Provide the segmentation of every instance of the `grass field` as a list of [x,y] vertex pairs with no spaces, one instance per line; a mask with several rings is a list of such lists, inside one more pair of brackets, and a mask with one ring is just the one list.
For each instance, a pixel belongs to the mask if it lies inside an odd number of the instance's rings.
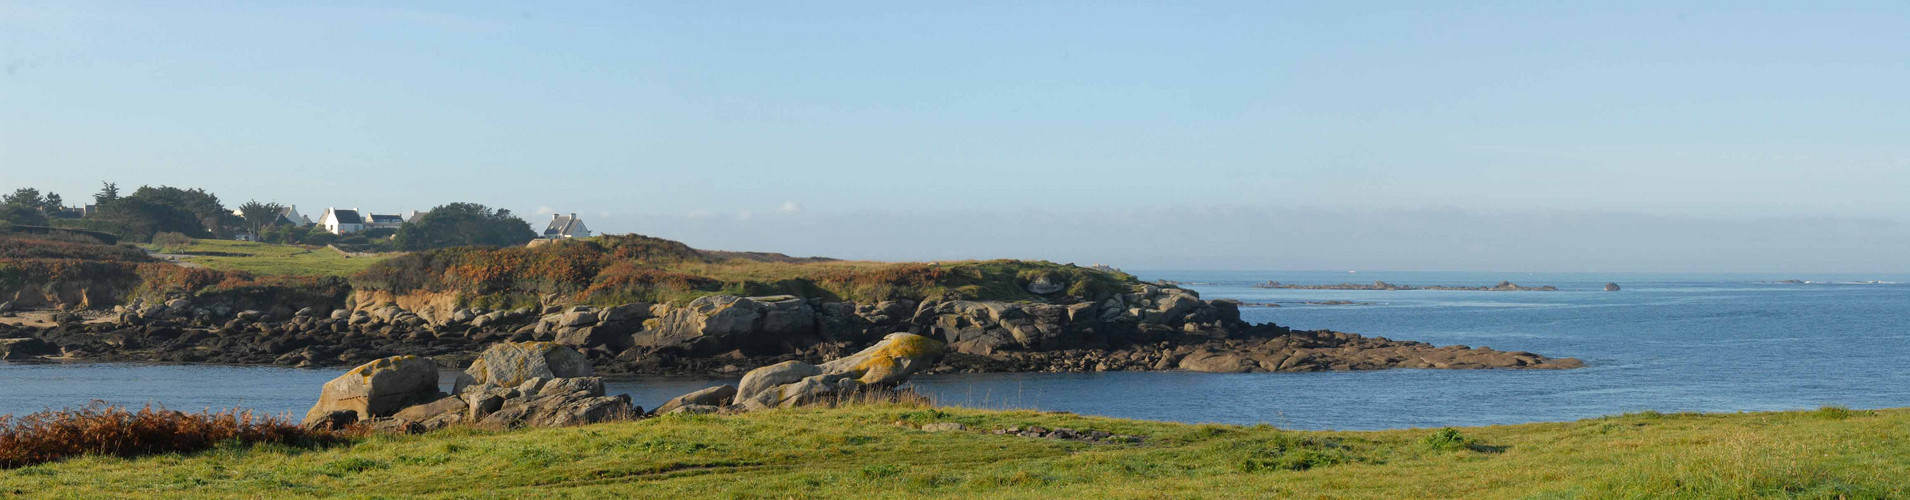
[[[732,416],[677,416],[574,428],[495,432],[457,429],[419,436],[373,437],[354,444],[319,450],[231,445],[199,454],[126,459],[91,457],[0,472],[0,494],[76,497],[276,497],[299,496],[511,498],[686,497],[759,498],[979,497],[992,498],[1260,498],[1283,497],[1418,498],[1732,498],[1747,497],[1890,498],[1910,495],[1910,410],[1855,411],[1833,408],[1813,411],[1716,415],[1645,413],[1572,422],[1435,430],[1427,429],[1368,432],[1292,432],[1261,426],[1189,425],[1083,417],[1066,414],[867,405],[844,409],[797,409]],[[1088,443],[990,434],[987,429],[1032,425],[1100,430],[1146,437],[1141,444]],[[970,430],[930,434],[894,423],[963,422]]]
[[363,270],[382,258],[348,257],[336,251],[324,247],[310,248],[297,246],[226,240],[194,239],[192,245],[182,248],[154,249],[162,252],[186,255],[181,260],[213,269],[251,272],[256,275],[346,276]]

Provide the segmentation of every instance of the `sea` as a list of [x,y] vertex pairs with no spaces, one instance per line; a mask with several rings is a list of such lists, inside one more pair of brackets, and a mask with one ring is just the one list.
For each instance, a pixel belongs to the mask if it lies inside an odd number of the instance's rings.
[[[1326,329],[1443,345],[1458,344],[1582,359],[1587,367],[1573,370],[1393,370],[1358,372],[1220,374],[1173,372],[955,374],[918,377],[910,384],[942,405],[1072,412],[1087,415],[1195,423],[1270,424],[1281,428],[1359,430],[1567,421],[1633,412],[1737,412],[1810,409],[1829,405],[1869,409],[1910,405],[1910,275],[1595,274],[1550,273],[1315,271],[1138,271],[1143,280],[1173,280],[1209,299],[1228,298],[1243,301],[1243,319],[1305,329]],[[0,362],[0,413],[19,414],[102,403],[136,406],[151,404],[186,410],[243,408],[300,417],[339,369],[104,363]],[[735,379],[651,376],[610,379],[609,392],[629,394],[638,405],[653,407],[677,395]],[[1255,288],[1268,280],[1292,284],[1389,283],[1400,285],[1488,286],[1503,281],[1561,289],[1551,292],[1300,290]],[[1604,291],[1607,282],[1619,284],[1621,291]]]

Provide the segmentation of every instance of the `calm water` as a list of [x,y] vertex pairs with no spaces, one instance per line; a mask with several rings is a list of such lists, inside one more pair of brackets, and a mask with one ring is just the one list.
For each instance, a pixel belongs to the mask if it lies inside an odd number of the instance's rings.
[[[1471,371],[1403,370],[1355,373],[1244,374],[1152,373],[950,375],[918,378],[915,385],[949,405],[1035,408],[1120,417],[1198,422],[1259,423],[1306,429],[1369,429],[1570,420],[1632,411],[1748,411],[1810,408],[1830,404],[1864,407],[1910,406],[1910,284],[1853,284],[1858,281],[1910,282],[1906,276],[1533,274],[1475,273],[1143,272],[1143,278],[1187,281],[1205,297],[1285,305],[1243,309],[1246,319],[1308,329],[1325,328],[1441,344],[1481,345],[1585,359],[1591,367],[1566,371]],[[243,367],[0,363],[0,413],[83,405],[93,398],[130,405],[150,401],[181,409],[243,407],[301,414],[336,371]],[[1501,280],[1565,288],[1560,292],[1334,291],[1253,289],[1250,284],[1268,280],[1296,283],[1387,282],[1415,285],[1488,285]],[[679,394],[726,381],[674,378],[613,380],[611,391],[631,394],[637,403],[649,408]],[[1763,282],[1793,278],[1834,283],[1783,285]],[[1297,303],[1337,300],[1364,303],[1359,305],[1308,306]],[[1599,291],[1607,280],[1625,286],[1621,293]]]

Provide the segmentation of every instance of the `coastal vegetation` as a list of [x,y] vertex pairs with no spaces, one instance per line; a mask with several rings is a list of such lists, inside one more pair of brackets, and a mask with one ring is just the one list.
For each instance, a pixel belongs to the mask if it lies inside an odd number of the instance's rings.
[[196,452],[231,444],[313,447],[346,442],[349,438],[343,433],[307,429],[283,418],[237,410],[191,413],[146,406],[136,411],[114,406],[96,404],[78,409],[52,410],[20,416],[0,415],[0,469],[11,469],[87,455],[125,457]]
[[[1910,411],[1845,409],[1737,414],[1639,413],[1571,422],[1479,427],[1348,432],[1291,431],[1267,426],[1199,425],[1087,417],[1061,413],[877,404],[836,408],[799,408],[726,415],[683,414],[577,427],[499,431],[453,428],[415,436],[377,435],[320,448],[229,441],[208,451],[132,458],[95,455],[0,472],[0,493],[52,492],[81,497],[193,496],[221,497],[365,495],[483,498],[645,496],[809,497],[1168,498],[1262,498],[1273,497],[1424,498],[1730,497],[1886,498],[1910,495],[1910,443],[1899,438],[1910,429]],[[1138,436],[1137,442],[1088,442],[999,432],[1039,427]]]
[[413,253],[381,261],[351,278],[355,289],[405,294],[420,292],[461,294],[466,297],[504,303],[536,302],[543,296],[556,295],[580,304],[617,304],[633,302],[684,302],[707,295],[758,296],[784,294],[830,300],[875,301],[902,299],[956,298],[996,300],[1041,300],[1024,286],[1038,279],[1060,284],[1068,295],[1092,298],[1127,290],[1138,281],[1124,273],[1044,262],[1007,260],[936,263],[889,263],[791,257],[779,254],[700,251],[675,241],[639,235],[620,235],[561,241],[534,247],[483,248],[461,247]]
[[318,247],[225,240],[197,239],[181,245],[154,248],[177,256],[178,261],[217,270],[246,272],[256,275],[298,276],[330,276],[345,277],[366,269],[383,257],[349,256],[342,252],[323,247]]
[[394,241],[398,249],[413,251],[460,246],[516,246],[526,244],[537,236],[528,223],[504,209],[496,209],[472,203],[452,203],[434,208],[414,223],[405,224],[396,231]]

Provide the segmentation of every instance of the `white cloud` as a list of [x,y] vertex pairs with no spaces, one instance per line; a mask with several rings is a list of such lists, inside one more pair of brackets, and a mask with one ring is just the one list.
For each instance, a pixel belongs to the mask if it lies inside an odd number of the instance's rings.
[[716,215],[712,211],[705,209],[697,209],[690,211],[687,215],[688,218],[706,218]]
[[783,213],[798,213],[802,211],[803,207],[795,202],[791,201],[787,201],[775,210],[778,212]]
[[749,210],[741,210],[736,214],[736,219],[740,221],[746,221],[752,219],[754,214]]
[[533,212],[537,215],[544,215],[557,213],[557,210],[555,208],[547,206],[540,206]]

